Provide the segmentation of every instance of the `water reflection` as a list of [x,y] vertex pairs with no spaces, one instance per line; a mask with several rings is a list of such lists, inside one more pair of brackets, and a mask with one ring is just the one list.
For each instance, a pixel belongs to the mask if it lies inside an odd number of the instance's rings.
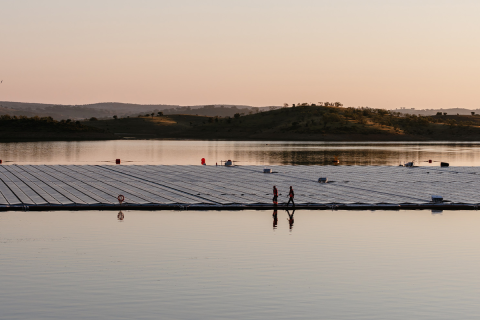
[[288,215],[288,219],[287,219],[289,223],[289,226],[290,232],[293,228],[294,220],[294,216],[295,210],[294,208],[291,214],[290,214],[289,210],[286,210],[286,211]]
[[119,141],[40,142],[0,143],[0,159],[17,163],[74,164],[92,164],[119,159],[124,163],[134,164],[197,165],[203,157],[208,164],[220,163],[222,159],[238,159],[237,165],[291,165],[334,165],[333,160],[338,159],[339,165],[396,165],[412,160],[423,165],[437,166],[440,164],[424,162],[430,160],[448,162],[453,166],[470,166],[480,164],[480,142],[390,142],[386,143],[372,142],[346,142],[342,143],[322,142],[223,141],[177,141],[143,140],[138,141],[118,140]]
[[278,218],[277,214],[277,210],[276,208],[273,212],[272,216],[273,218],[273,229],[275,230],[277,228]]
[[332,319],[341,320],[364,319],[414,320],[479,319],[480,279],[478,272],[480,257],[478,253],[480,216],[476,211],[445,211],[444,215],[432,217],[429,210],[375,211],[317,211],[303,210],[293,233],[285,225],[273,232],[265,227],[268,216],[252,210],[226,212],[210,211],[129,211],[129,222],[124,224],[112,219],[113,212],[93,211],[79,213],[74,211],[36,212],[0,212],[0,319],[94,319],[99,320],[122,319],[276,319]]
[[117,216],[117,218],[119,221],[123,221],[124,219],[124,213],[121,211],[120,211]]

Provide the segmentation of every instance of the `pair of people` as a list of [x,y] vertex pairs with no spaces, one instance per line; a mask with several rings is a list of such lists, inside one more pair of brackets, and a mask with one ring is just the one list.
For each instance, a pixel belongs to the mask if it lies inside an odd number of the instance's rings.
[[[294,217],[295,209],[293,209],[292,215],[287,209],[286,211],[288,215],[289,218],[287,219],[289,223],[289,227],[291,231],[292,230],[294,222]],[[277,227],[278,220],[277,211],[275,208],[274,211],[272,215],[273,217],[273,229],[276,229]]]
[[[292,201],[292,205],[295,206],[294,199],[294,192],[292,186],[290,186],[289,197],[289,199],[287,203],[287,207]],[[278,204],[278,190],[275,185],[274,187],[273,185],[273,204],[276,205]]]

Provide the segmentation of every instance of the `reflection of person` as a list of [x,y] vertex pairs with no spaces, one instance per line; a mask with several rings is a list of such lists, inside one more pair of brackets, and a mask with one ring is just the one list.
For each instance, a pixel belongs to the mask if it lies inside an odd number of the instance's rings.
[[273,229],[276,229],[277,227],[278,218],[277,215],[277,210],[275,209],[272,216],[273,216]]
[[291,215],[288,210],[286,210],[289,217],[288,219],[287,219],[289,223],[289,227],[291,231],[292,230],[294,222],[294,215],[295,211],[294,209]]
[[293,205],[294,208],[295,206],[295,204],[293,198],[294,200],[294,192],[292,186],[290,186],[289,197],[289,201],[288,199],[287,206],[288,206],[291,201]]
[[273,204],[276,205],[278,204],[278,191],[276,187],[277,186],[273,186]]
[[122,211],[120,211],[117,216],[118,220],[124,220],[124,215]]

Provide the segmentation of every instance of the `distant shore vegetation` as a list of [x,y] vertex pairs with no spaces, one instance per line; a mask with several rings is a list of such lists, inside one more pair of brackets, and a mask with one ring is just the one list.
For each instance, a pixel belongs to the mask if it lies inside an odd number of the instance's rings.
[[251,140],[324,140],[340,141],[401,140],[480,140],[480,116],[472,115],[451,115],[441,114],[430,116],[421,116],[365,107],[345,107],[339,102],[314,103],[284,104],[283,107],[272,107],[267,111],[242,113],[238,112],[231,116],[222,117],[218,116],[198,116],[181,114],[171,115],[147,114],[132,118],[118,118],[110,120],[99,120],[87,124],[124,136],[141,138],[220,139]]
[[[64,120],[56,120],[51,117],[5,115],[0,115],[0,140],[16,141],[31,140],[102,140],[128,138],[133,139],[211,139],[234,140],[287,140],[326,141],[398,141],[452,140],[480,141],[480,116],[473,113],[469,115],[450,115],[440,112],[435,115],[425,116],[365,107],[343,107],[342,102],[321,102],[317,103],[299,103],[290,105],[286,103],[281,107],[271,107],[267,109],[247,109],[243,112],[237,112],[229,116],[210,116],[191,114],[189,109],[187,114],[167,114],[162,111],[145,113],[135,116],[120,116],[114,115],[107,120],[91,117],[82,121],[68,119]],[[210,112],[218,108],[205,107]]]
[[41,141],[64,140],[103,140],[116,139],[117,137],[99,128],[84,125],[79,121],[73,121],[69,119],[57,121],[50,117],[40,117],[12,116],[8,115],[0,115],[0,141]]
[[61,120],[55,120],[51,117],[41,117],[35,116],[31,117],[23,116],[12,116],[8,115],[0,115],[0,131],[22,131],[26,130],[45,131],[57,131],[62,132],[66,131],[73,132],[103,132],[103,130],[89,126],[85,126],[79,121],[72,121],[71,119]]

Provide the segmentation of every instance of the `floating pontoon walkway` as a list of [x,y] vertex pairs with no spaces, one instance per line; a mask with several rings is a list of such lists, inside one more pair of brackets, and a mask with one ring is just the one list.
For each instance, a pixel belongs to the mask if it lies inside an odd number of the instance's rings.
[[[411,168],[387,166],[271,166],[273,173],[263,173],[262,166],[187,166],[147,165],[141,166],[115,165],[2,165],[0,169],[0,210],[33,210],[158,209],[272,209],[272,188],[275,184],[279,191],[279,209],[287,199],[289,185],[294,187],[296,208],[330,209],[476,209],[480,201],[480,167],[415,167]],[[444,203],[431,203],[431,195],[443,195]],[[328,183],[317,183],[319,177],[328,177]],[[120,205],[116,198],[122,194],[126,200]]]

